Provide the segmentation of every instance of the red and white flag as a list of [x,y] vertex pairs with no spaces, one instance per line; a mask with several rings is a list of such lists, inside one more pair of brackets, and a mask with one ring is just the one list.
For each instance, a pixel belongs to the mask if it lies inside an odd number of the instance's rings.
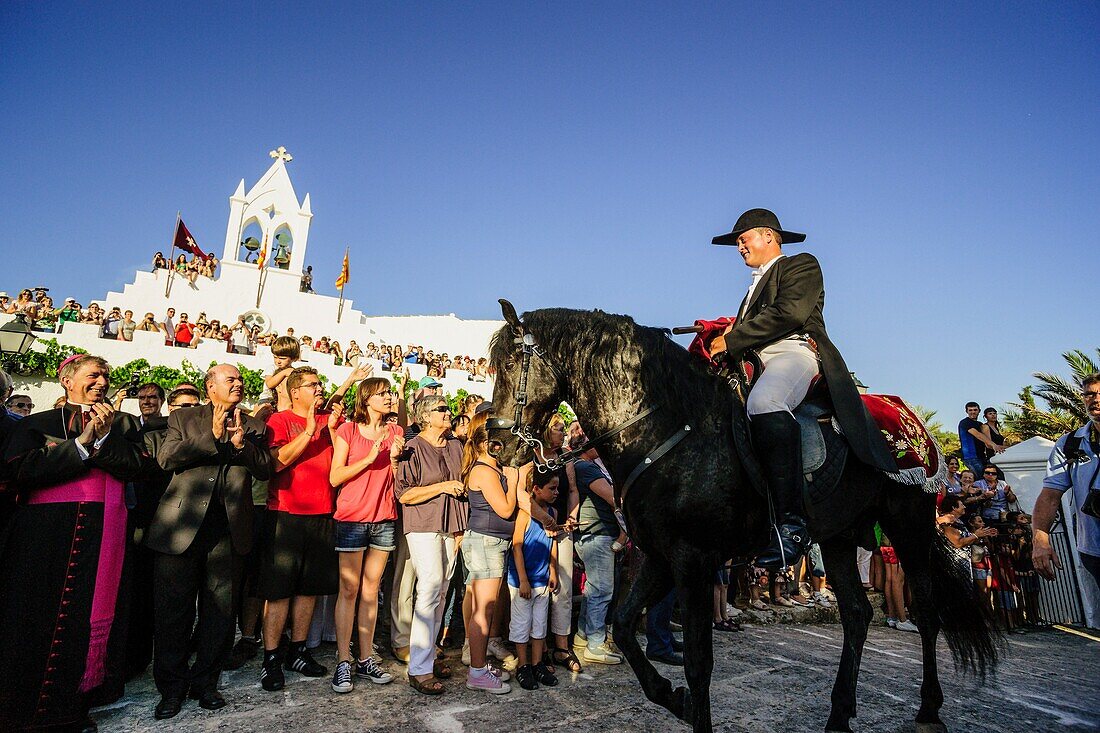
[[190,253],[195,256],[208,261],[214,254],[207,254],[200,249],[182,219],[178,219],[174,239],[174,247]]

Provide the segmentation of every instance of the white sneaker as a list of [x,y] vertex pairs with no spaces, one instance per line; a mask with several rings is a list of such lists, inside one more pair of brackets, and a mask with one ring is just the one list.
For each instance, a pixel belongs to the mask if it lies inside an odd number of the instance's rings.
[[898,623],[896,619],[892,618],[886,618],[886,625],[891,628],[896,628]]
[[586,647],[583,651],[582,655],[582,659],[588,662],[610,665],[617,665],[623,663],[623,657],[610,649],[606,643],[594,650]]
[[493,637],[488,640],[487,647],[487,653],[505,664],[516,661],[515,655],[507,649],[502,640],[498,637]]
[[910,620],[904,620],[906,621],[897,622],[894,627],[898,630],[910,632],[919,632],[918,627]]
[[827,596],[820,591],[815,591],[811,597],[814,603],[818,606],[824,608],[832,608],[833,604]]

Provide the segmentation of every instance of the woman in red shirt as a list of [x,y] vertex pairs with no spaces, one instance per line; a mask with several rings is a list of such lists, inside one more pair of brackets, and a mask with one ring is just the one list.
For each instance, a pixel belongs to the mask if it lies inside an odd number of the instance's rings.
[[[377,616],[379,584],[390,552],[395,549],[397,509],[394,491],[395,468],[404,446],[403,432],[400,426],[386,423],[386,416],[397,411],[396,396],[385,378],[371,378],[363,381],[358,387],[352,419],[338,428],[333,438],[334,453],[329,476],[331,485],[339,489],[334,517],[336,525],[336,549],[339,553],[340,587],[335,610],[338,662],[332,684],[333,691],[344,693],[353,690],[352,674],[379,684],[391,682],[393,677],[381,669],[373,658],[373,640]],[[350,646],[354,611],[357,597],[359,601],[358,625],[359,659],[353,670]]]

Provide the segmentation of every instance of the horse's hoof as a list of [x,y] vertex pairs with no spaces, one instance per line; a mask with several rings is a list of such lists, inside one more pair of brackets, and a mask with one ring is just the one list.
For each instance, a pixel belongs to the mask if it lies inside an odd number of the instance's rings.
[[670,711],[679,719],[687,723],[693,723],[693,711],[690,690],[684,687],[679,687],[673,691],[671,700]]
[[916,725],[916,733],[949,733],[946,725],[941,722],[929,723],[922,723],[918,722]]

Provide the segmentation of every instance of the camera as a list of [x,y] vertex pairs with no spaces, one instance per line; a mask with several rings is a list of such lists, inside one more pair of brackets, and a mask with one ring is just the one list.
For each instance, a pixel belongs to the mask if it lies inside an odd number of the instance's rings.
[[129,398],[133,398],[137,396],[139,391],[140,386],[143,382],[143,375],[140,373],[134,373],[131,378],[129,385],[125,389],[125,395]]

